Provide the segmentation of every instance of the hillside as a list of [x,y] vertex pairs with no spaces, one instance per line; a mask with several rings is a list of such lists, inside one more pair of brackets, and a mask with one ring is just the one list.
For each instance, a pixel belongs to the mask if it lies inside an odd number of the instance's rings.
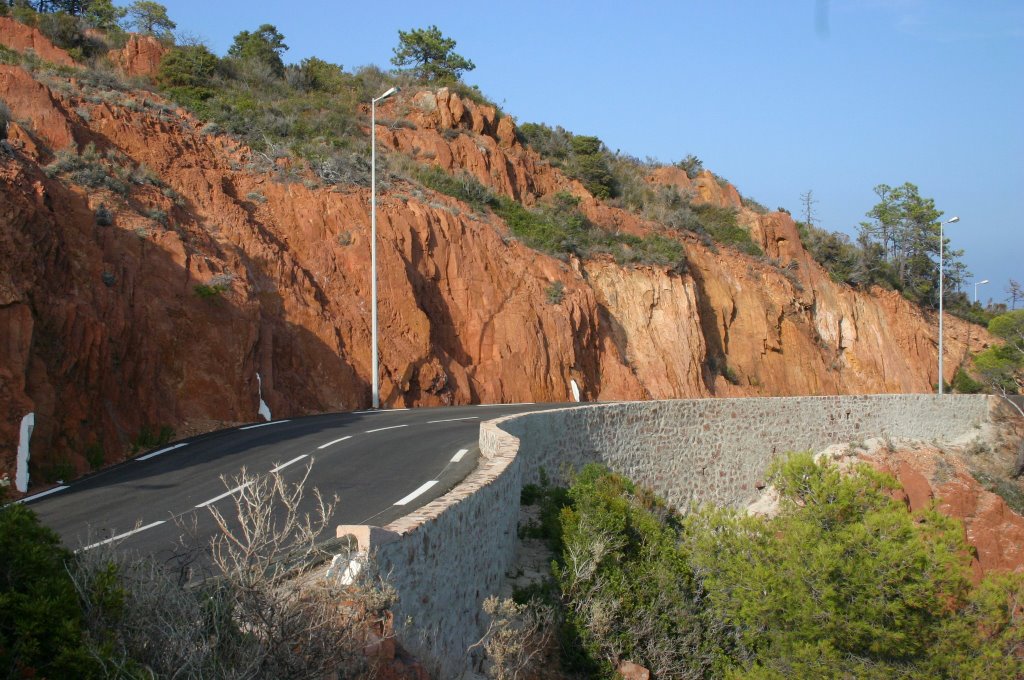
[[[370,402],[369,257],[369,188],[361,183],[327,183],[294,159],[268,157],[142,86],[160,62],[161,44],[134,37],[110,58],[123,75],[84,70],[36,30],[0,16],[0,99],[10,111],[0,157],[0,471],[13,476],[21,417],[35,413],[31,466],[34,485],[83,473],[161,440],[257,419],[261,397],[276,418],[367,407]],[[735,210],[736,223],[765,254],[753,257],[599,199],[524,143],[512,118],[448,89],[407,88],[378,109],[378,142],[390,170],[384,173],[378,216],[382,404],[392,407],[498,402],[571,400],[574,380],[584,400],[931,391],[936,381],[936,320],[893,291],[859,290],[833,281],[805,250],[790,215],[747,208],[736,189],[706,172],[692,178],[676,167],[652,168],[646,183],[692,195],[692,203]],[[613,244],[602,252],[559,256],[529,248],[503,218],[512,203],[530,210],[565,201],[567,193],[580,213]],[[417,180],[431,164],[455,176],[467,173],[507,207],[500,211],[432,191]],[[946,316],[946,380],[967,355],[989,342],[984,329]],[[629,262],[653,243],[686,257]],[[369,135],[369,106],[360,105],[360,134]]]

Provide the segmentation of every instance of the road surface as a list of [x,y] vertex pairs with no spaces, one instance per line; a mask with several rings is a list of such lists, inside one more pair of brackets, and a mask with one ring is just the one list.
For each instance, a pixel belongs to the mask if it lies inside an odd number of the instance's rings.
[[312,464],[307,489],[319,488],[324,495],[340,497],[331,524],[369,524],[383,526],[446,493],[476,467],[479,423],[509,414],[563,407],[557,404],[518,404],[358,412],[312,416],[250,425],[223,430],[168,445],[51,492],[25,500],[43,523],[57,531],[67,546],[75,550],[91,549],[112,542],[126,549],[168,557],[179,553],[183,526],[196,525],[199,543],[207,544],[215,529],[209,506],[230,512],[237,483],[232,482],[244,467],[248,473],[264,474],[277,469],[288,482],[299,481]]

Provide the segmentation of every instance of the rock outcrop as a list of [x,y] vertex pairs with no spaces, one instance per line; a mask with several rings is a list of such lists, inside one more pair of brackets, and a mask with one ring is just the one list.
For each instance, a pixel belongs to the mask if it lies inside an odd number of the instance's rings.
[[166,46],[153,36],[132,34],[125,45],[121,50],[112,53],[113,60],[125,75],[136,77],[152,77],[156,75],[159,69],[160,63],[167,50]]
[[[201,133],[201,123],[148,92],[85,97],[74,79],[51,75],[40,79],[15,66],[0,66],[0,94],[15,118],[0,158],[0,473],[13,470],[18,424],[25,413],[37,413],[32,446],[33,484],[120,459],[165,425],[181,435],[258,418],[257,372],[262,378],[262,396],[277,418],[366,407],[370,399],[369,259],[369,190],[279,181],[273,171],[247,170],[255,155],[232,139]],[[442,195],[425,195],[396,178],[379,197],[378,230],[382,402],[389,407],[508,401],[568,401],[575,380],[584,400],[740,395],[931,391],[937,361],[934,318],[892,293],[854,290],[831,281],[802,248],[791,218],[781,213],[760,215],[741,209],[741,220],[769,256],[762,260],[707,245],[601,201],[518,142],[512,120],[443,89],[404,94],[382,106],[377,133],[381,146],[451,170],[465,170],[493,189],[531,205],[560,190],[576,194],[589,218],[603,228],[637,234],[662,233],[685,243],[688,267],[618,266],[609,260],[565,261],[533,251],[512,238],[503,222]],[[102,172],[131,178],[119,193],[101,182],[89,187],[43,169],[59,149],[83,151],[89,143],[97,150]],[[984,330],[947,317],[947,380],[967,351],[988,341]],[[692,182],[703,201],[736,207],[739,194],[707,174]],[[548,303],[546,290],[557,281],[565,288],[560,303]]]
[[[893,475],[903,487],[902,497],[911,511],[923,510],[934,504],[941,513],[961,520],[964,525],[967,543],[974,548],[972,567],[976,580],[986,573],[1005,571],[1024,571],[1024,517],[1013,511],[1002,497],[983,487],[972,473],[965,459],[931,447],[918,447],[909,450],[899,447],[891,453],[873,455],[872,461],[877,467]],[[1020,488],[1015,482],[1006,481],[1007,486]]]
[[28,26],[9,17],[0,16],[0,44],[19,52],[32,52],[41,59],[62,66],[76,66],[75,62],[66,51],[57,47],[36,28]]

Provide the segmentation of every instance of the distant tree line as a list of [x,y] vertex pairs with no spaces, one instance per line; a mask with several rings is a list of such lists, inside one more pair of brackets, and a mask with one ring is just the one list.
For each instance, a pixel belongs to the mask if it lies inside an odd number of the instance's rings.
[[95,28],[110,32],[122,32],[127,29],[169,40],[176,25],[168,16],[166,7],[159,3],[148,0],[138,0],[127,7],[115,6],[111,0],[0,0],[0,15],[11,14],[24,23],[37,26],[60,47],[70,49],[78,45],[68,45],[68,36],[74,33],[75,29]]

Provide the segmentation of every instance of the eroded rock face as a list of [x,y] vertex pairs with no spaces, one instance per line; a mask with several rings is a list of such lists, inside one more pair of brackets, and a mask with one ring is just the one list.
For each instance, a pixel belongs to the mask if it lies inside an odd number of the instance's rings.
[[[200,134],[200,123],[148,92],[129,95],[131,107],[92,101],[76,94],[71,79],[51,89],[18,67],[0,66],[0,94],[20,122],[8,127],[11,151],[0,154],[0,401],[0,473],[13,470],[18,424],[27,411],[36,413],[32,468],[36,484],[59,462],[86,470],[85,450],[102,450],[107,464],[126,455],[143,430],[168,425],[181,435],[257,418],[257,372],[262,378],[263,397],[276,418],[364,407],[370,401],[369,191],[277,182],[272,172],[245,171],[253,153],[228,138]],[[394,181],[379,197],[378,230],[382,402],[391,407],[510,401],[570,401],[575,380],[584,400],[931,390],[937,362],[934,321],[895,295],[861,292],[833,283],[803,250],[788,215],[739,213],[771,258],[796,262],[787,269],[722,248],[716,253],[685,234],[686,267],[620,267],[607,260],[564,261],[532,251],[510,237],[504,224],[491,214],[477,214],[451,198],[429,194],[418,200],[413,188]],[[377,120],[404,117],[411,125],[378,125],[378,142],[423,161],[466,170],[495,190],[532,204],[560,190],[578,195],[582,209],[599,226],[642,235],[663,227],[601,202],[517,141],[511,119],[441,89],[388,100]],[[61,148],[81,150],[88,143],[128,169],[146,166],[160,181],[130,185],[125,195],[45,176],[42,167]],[[988,341],[984,331],[947,317],[947,380],[967,350]],[[712,179],[707,199],[733,206],[733,193]],[[565,289],[561,301],[549,301],[548,292],[558,282]],[[114,216],[109,227],[95,216],[101,204]]]
[[126,75],[133,76],[151,77],[156,75],[159,69],[160,63],[168,48],[153,36],[148,36],[132,34],[123,48],[116,52],[112,53],[113,60]]
[[0,16],[0,43],[11,49],[20,52],[32,51],[40,58],[58,65],[67,66],[76,66],[75,62],[66,51],[57,47],[37,29],[21,23],[12,18]]

